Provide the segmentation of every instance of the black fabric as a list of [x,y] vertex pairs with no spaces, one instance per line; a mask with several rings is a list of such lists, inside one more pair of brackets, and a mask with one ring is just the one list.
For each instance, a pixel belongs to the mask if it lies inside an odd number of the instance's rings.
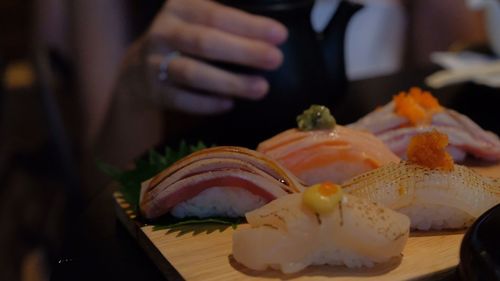
[[160,9],[165,2],[165,0],[128,0],[132,19],[133,26],[131,27],[133,39],[137,38],[144,32],[145,32]]

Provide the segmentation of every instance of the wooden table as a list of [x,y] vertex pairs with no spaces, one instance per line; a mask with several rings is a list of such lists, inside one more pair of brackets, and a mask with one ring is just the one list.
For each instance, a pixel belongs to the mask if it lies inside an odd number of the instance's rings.
[[[93,199],[81,217],[75,218],[74,228],[69,232],[73,234],[70,241],[72,245],[69,249],[66,262],[59,263],[54,268],[53,280],[122,280],[165,280],[162,274],[121,223],[117,219],[114,207],[113,194],[116,188],[110,185],[101,190]],[[340,124],[350,123],[370,111],[376,106],[386,103],[398,91],[407,89],[412,86],[422,86],[423,78],[435,69],[430,69],[398,73],[390,76],[364,80],[351,83],[346,98],[338,108],[335,114]],[[433,92],[440,100],[443,105],[453,108],[469,116],[484,128],[500,134],[500,116],[498,109],[500,102],[500,91],[467,83],[460,85],[444,88]]]

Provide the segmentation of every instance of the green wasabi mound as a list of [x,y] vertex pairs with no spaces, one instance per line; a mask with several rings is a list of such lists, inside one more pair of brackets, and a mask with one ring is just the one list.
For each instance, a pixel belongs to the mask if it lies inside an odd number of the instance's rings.
[[330,111],[326,106],[320,105],[312,105],[307,109],[300,115],[296,117],[297,125],[298,129],[302,131],[306,131],[326,129],[332,129],[336,126],[336,122],[335,118],[331,115]]

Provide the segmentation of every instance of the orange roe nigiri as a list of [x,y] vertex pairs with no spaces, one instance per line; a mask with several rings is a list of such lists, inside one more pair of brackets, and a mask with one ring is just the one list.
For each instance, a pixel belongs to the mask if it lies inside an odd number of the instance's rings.
[[429,91],[423,91],[417,87],[413,87],[407,92],[401,92],[397,95],[393,97],[395,104],[395,113],[408,119],[412,125],[416,125],[430,122],[434,113],[443,110],[436,98],[431,95]]
[[454,167],[454,163],[452,158],[446,150],[446,146],[448,145],[448,136],[435,130],[416,135],[411,140],[407,150],[408,161],[412,163],[434,169],[441,169],[447,171],[452,171]]

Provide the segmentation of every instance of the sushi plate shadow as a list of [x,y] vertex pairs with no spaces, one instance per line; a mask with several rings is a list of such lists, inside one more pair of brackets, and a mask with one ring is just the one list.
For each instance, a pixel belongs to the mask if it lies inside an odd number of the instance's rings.
[[465,234],[466,230],[465,227],[464,229],[456,230],[443,230],[435,231],[437,230],[422,231],[416,230],[418,231],[411,231],[410,233],[410,237],[428,237],[440,235],[456,235],[460,234],[461,235]]
[[299,272],[291,274],[284,274],[277,270],[256,271],[247,268],[236,261],[232,255],[228,255],[228,261],[233,269],[248,277],[252,277],[261,279],[290,280],[299,278],[304,279],[343,277],[355,278],[380,276],[388,273],[396,268],[401,264],[402,256],[393,258],[384,263],[377,264],[370,268],[365,267],[361,268],[348,268],[344,266],[318,265],[310,266]]

